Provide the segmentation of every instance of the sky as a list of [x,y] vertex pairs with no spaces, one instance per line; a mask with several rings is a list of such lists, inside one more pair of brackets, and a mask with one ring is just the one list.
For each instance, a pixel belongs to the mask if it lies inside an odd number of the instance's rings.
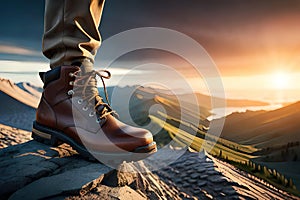
[[[298,95],[300,75],[300,32],[300,1],[296,0],[243,0],[211,0],[207,1],[201,0],[191,0],[187,1],[177,0],[107,0],[105,6],[100,29],[102,37],[104,42],[114,35],[125,31],[143,27],[158,27],[170,29],[181,33],[194,40],[203,47],[214,63],[224,84],[226,95],[230,97],[280,101],[292,101],[300,99]],[[20,1],[22,0],[2,2],[0,24],[0,76],[22,81],[29,79],[35,83],[39,83],[35,72],[48,69],[48,62],[41,53],[41,41],[43,30],[43,19],[44,1],[38,0]],[[179,88],[183,85],[179,79],[183,79],[197,89],[208,92],[204,84],[194,72],[190,63],[174,54],[158,50],[144,49],[137,51],[131,52],[121,57],[110,66],[117,79],[113,80],[110,84],[135,84],[142,78],[144,83],[157,82],[166,87],[178,86]],[[170,76],[171,70],[165,66],[173,67],[177,75]],[[191,57],[196,58],[200,56],[195,52],[190,52]],[[174,41],[176,48],[180,49],[182,46]],[[96,65],[101,62],[100,58],[96,57]]]

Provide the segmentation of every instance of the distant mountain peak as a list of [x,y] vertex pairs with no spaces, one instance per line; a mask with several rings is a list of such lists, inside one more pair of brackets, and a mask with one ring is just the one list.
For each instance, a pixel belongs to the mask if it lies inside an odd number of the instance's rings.
[[9,84],[12,88],[14,84],[11,80],[3,78],[0,78],[0,82],[2,82],[0,84]]
[[[37,108],[38,103],[40,98],[40,91],[37,90],[36,87],[34,87],[30,85],[23,84],[23,88],[20,87],[12,81],[8,79],[2,78],[0,78],[0,91],[4,94],[2,95],[7,95],[16,100],[24,104],[33,108]],[[1,102],[2,105],[9,102]]]

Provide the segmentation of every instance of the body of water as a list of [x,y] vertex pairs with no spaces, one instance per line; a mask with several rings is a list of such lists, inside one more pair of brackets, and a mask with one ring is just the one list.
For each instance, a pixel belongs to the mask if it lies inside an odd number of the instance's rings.
[[[210,111],[214,114],[207,119],[211,120],[216,119],[223,117],[224,117],[224,112],[226,117],[228,115],[229,115],[235,112],[240,112],[240,113],[248,111],[246,110],[253,111],[257,111],[262,110],[269,111],[281,108],[282,106],[282,104],[274,104],[270,105],[264,106],[259,106],[241,107],[233,107],[219,108],[213,109]],[[224,111],[225,109],[225,112]]]

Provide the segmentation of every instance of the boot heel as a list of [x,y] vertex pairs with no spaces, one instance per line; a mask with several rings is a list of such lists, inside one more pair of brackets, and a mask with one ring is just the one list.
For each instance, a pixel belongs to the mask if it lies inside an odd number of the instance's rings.
[[33,128],[32,130],[32,134],[31,136],[35,141],[45,144],[53,146],[57,146],[63,143],[54,136],[50,134],[42,132]]

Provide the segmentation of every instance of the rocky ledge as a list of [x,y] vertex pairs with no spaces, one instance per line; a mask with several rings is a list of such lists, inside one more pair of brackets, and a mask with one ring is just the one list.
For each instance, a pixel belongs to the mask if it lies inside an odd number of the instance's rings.
[[[260,183],[255,182],[235,169],[207,155],[194,152],[187,151],[178,159],[174,162],[156,171],[149,171],[154,166],[144,162],[126,163],[121,164],[118,169],[112,169],[100,163],[92,162],[84,159],[79,155],[72,148],[65,144],[55,147],[48,146],[29,139],[31,134],[25,131],[20,134],[16,134],[19,130],[4,126],[0,126],[1,138],[1,143],[6,143],[0,151],[0,168],[1,172],[0,181],[0,199],[119,199],[136,199],[134,200],[144,199],[246,199],[295,198],[273,188],[266,188]],[[12,140],[9,134],[18,135],[18,141]],[[16,144],[19,140],[22,144]],[[151,164],[155,164],[155,159]],[[162,153],[160,156],[165,157]]]
[[[147,170],[142,162],[132,163],[123,163],[118,170],[114,170],[102,164],[88,161],[79,156],[72,148],[67,145],[63,145],[54,148],[34,141],[29,141],[22,144],[11,146],[0,151],[0,169],[2,173],[0,180],[0,196],[4,198],[15,199],[62,199],[68,197],[71,199],[84,199],[93,196],[97,199],[128,199],[129,195],[133,199],[144,199],[148,196],[154,199],[162,199],[164,196],[170,198],[176,196],[177,190],[168,186],[155,175],[150,172],[143,174],[138,172]],[[123,168],[128,168],[130,173],[124,171]]]
[[[2,125],[0,125],[1,146],[0,155],[0,168],[1,172],[0,181],[0,199],[66,199],[91,199],[145,199],[149,198],[154,199],[180,199],[178,195],[179,191],[160,180],[158,176],[150,172],[142,162],[130,163],[122,163],[117,170],[96,162],[92,162],[84,159],[68,145],[64,144],[57,147],[51,147],[29,139],[31,134],[28,132]],[[142,172],[148,171],[148,173],[140,173]]]

